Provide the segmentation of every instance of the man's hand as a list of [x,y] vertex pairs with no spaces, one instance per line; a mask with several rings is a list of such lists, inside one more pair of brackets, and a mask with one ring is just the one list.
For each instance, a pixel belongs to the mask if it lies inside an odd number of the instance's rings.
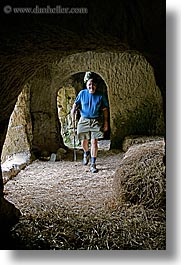
[[104,124],[103,130],[104,132],[108,131],[109,127],[108,129],[108,121],[105,121]]

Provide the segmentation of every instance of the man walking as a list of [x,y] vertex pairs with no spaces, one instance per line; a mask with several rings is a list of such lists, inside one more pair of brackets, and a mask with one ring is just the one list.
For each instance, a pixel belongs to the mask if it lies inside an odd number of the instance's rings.
[[[108,102],[105,96],[100,93],[96,90],[97,87],[95,73],[87,72],[85,76],[86,80],[84,80],[86,83],[86,89],[81,90],[77,96],[72,108],[71,113],[73,119],[75,119],[75,112],[79,108],[81,116],[77,128],[77,133],[79,138],[82,142],[82,147],[84,152],[83,157],[83,165],[87,165],[91,155],[91,160],[90,171],[97,174],[98,170],[96,167],[96,161],[98,149],[98,139],[103,138],[102,128],[104,132],[108,131]],[[101,121],[101,112],[103,112],[104,122],[103,129],[100,123]],[[91,140],[91,153],[89,150],[89,140]]]

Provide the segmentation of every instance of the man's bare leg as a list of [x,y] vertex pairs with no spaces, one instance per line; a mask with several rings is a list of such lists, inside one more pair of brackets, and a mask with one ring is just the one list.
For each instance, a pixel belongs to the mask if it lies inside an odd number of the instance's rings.
[[91,157],[95,157],[96,158],[97,157],[98,147],[98,140],[96,139],[91,139]]
[[97,173],[98,171],[96,167],[96,164],[95,164],[97,156],[98,148],[98,140],[96,139],[91,139],[91,164],[90,171],[93,173]]
[[82,139],[82,147],[84,152],[83,159],[83,165],[87,165],[89,161],[90,156],[89,145],[89,140],[88,139],[84,139],[83,141]]
[[82,147],[84,151],[85,152],[89,151],[89,140],[88,139],[84,139],[83,141],[82,139]]

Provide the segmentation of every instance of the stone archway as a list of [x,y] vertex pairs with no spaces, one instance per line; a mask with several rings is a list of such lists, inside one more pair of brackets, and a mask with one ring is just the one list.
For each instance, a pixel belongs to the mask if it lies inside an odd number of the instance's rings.
[[161,93],[156,84],[153,68],[151,66],[142,55],[136,52],[129,52],[127,51],[119,53],[115,52],[103,52],[101,53],[89,51],[87,52],[74,54],[64,58],[57,63],[53,65],[54,79],[54,85],[55,89],[61,85],[64,80],[77,72],[87,71],[91,71],[95,72],[101,76],[107,85],[110,105],[111,137],[112,147],[121,148],[122,142],[125,136],[135,134],[140,135],[163,135],[164,131],[163,106]]
[[[68,146],[69,147],[73,147],[74,143],[74,130],[72,122],[72,120],[70,112],[74,102],[77,95],[80,91],[81,90],[86,88],[84,81],[85,72],[78,72],[70,77],[60,88],[58,92],[57,99],[58,116],[61,124],[61,134],[63,138],[64,144]],[[95,73],[94,73],[97,79],[97,90],[103,94],[104,94],[108,100],[107,89],[106,85],[104,81],[100,76]],[[109,131],[104,134],[104,140],[109,140],[110,135],[110,131]],[[77,111],[76,118],[76,126],[81,114]],[[76,146],[80,146],[80,142],[76,136]],[[110,125],[110,119],[108,122],[109,122]]]

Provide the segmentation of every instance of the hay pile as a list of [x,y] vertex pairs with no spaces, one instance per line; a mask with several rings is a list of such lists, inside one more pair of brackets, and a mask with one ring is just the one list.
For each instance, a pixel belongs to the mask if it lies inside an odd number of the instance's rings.
[[166,192],[166,186],[165,165],[163,164],[164,148],[164,141],[153,141],[142,144],[134,145],[128,149],[117,170],[114,177],[113,185],[117,195],[122,203],[127,202],[134,204],[141,204],[148,208],[165,208]]
[[162,212],[155,210],[146,211],[143,206],[125,206],[123,207],[117,207],[106,212],[95,213],[85,216],[81,214],[77,215],[73,212],[62,212],[57,209],[51,212],[39,213],[38,216],[33,215],[28,217],[23,217],[18,225],[15,226],[11,232],[12,245],[13,249],[31,249],[74,250],[161,250],[165,249],[165,221],[164,212]]
[[[150,143],[147,139],[145,143],[135,144],[133,146],[129,147],[115,173],[113,180],[113,188],[116,194],[118,200],[122,206],[127,205],[126,212],[127,218],[124,219],[128,234],[127,237],[130,239],[126,242],[137,242],[138,247],[143,246],[149,249],[166,249],[166,183],[165,166],[163,162],[165,147],[163,139],[151,139]],[[137,142],[144,142],[144,139],[137,139]],[[123,230],[126,230],[124,225]]]
[[122,149],[125,153],[131,146],[136,145],[146,143],[158,141],[163,141],[163,137],[159,136],[145,136],[129,135],[131,136],[126,136],[123,142],[122,147]]

